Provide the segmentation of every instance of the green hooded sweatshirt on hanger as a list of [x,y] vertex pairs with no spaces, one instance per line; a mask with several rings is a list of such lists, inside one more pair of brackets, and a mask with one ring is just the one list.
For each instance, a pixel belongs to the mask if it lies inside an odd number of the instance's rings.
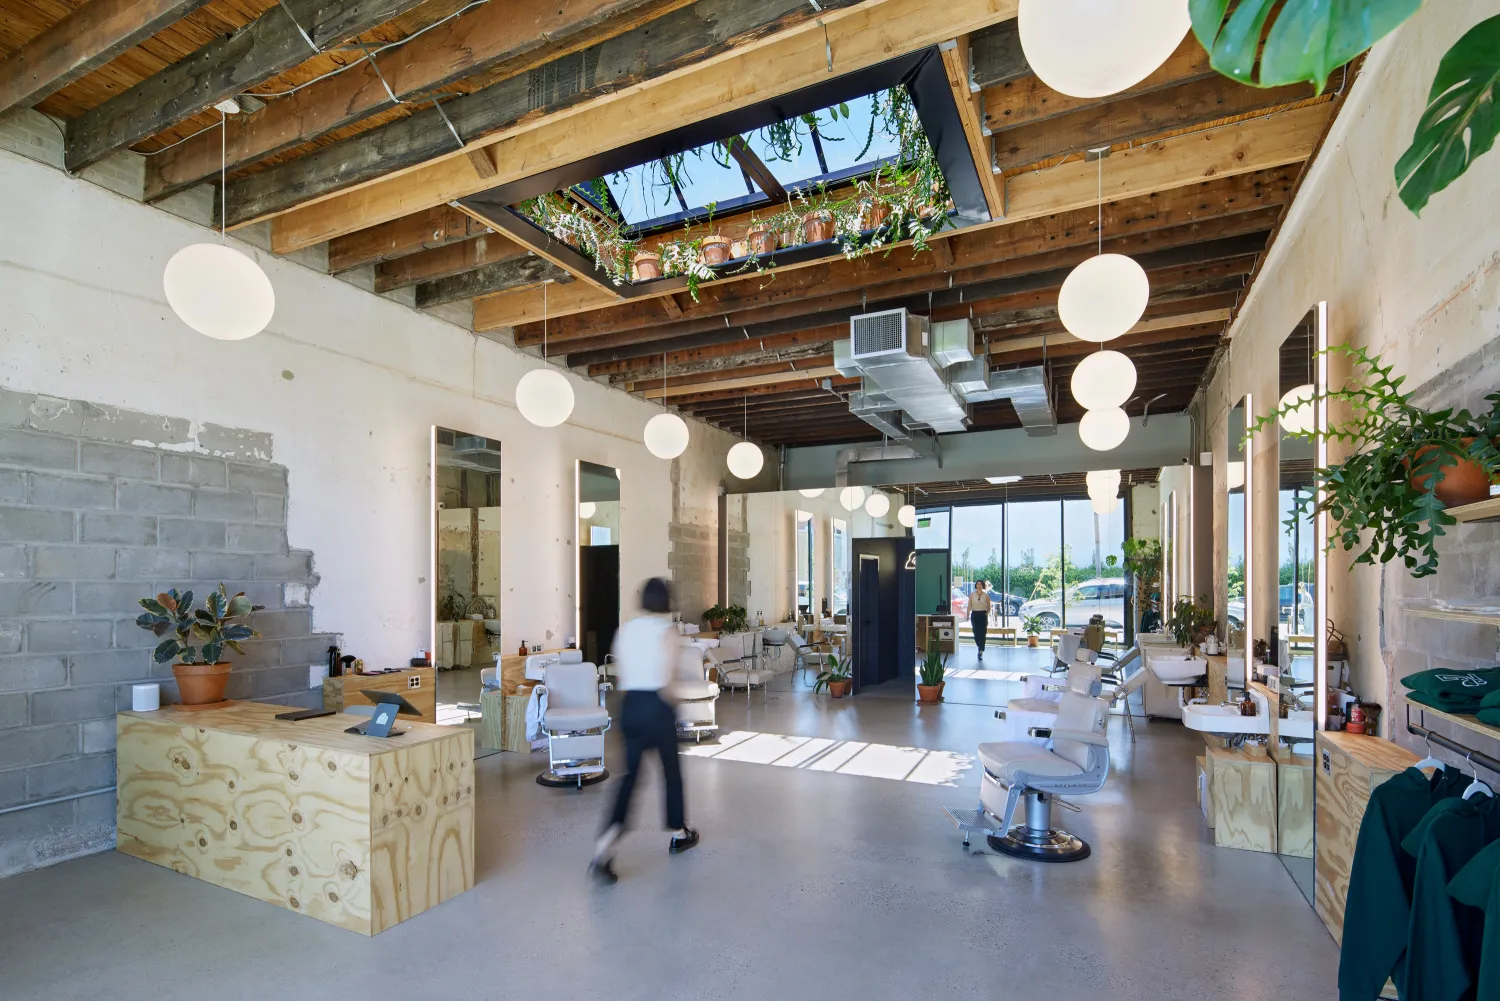
[[1492,843],[1472,859],[1448,884],[1448,893],[1461,904],[1480,909],[1485,913],[1484,929],[1481,945],[1481,960],[1477,971],[1478,981],[1476,1001],[1500,1001],[1500,840]]

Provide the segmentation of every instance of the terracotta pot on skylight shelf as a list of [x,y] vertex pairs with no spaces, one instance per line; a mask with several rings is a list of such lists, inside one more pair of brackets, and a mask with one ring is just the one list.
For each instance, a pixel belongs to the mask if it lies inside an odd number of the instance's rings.
[[704,263],[710,266],[721,265],[731,258],[731,241],[726,237],[717,234],[703,238],[701,248]]
[[773,254],[778,246],[778,236],[769,226],[757,225],[750,228],[747,233],[747,244],[750,252],[761,256]]
[[636,254],[632,262],[632,276],[634,281],[648,281],[658,279],[662,276],[660,258],[659,254],[644,251]]
[[890,209],[888,204],[883,201],[867,198],[859,201],[859,214],[861,229],[867,231],[878,229],[883,225],[889,214]]
[[824,209],[818,209],[807,213],[803,217],[804,238],[806,243],[815,243],[827,241],[833,239],[835,228],[834,217],[831,211]]

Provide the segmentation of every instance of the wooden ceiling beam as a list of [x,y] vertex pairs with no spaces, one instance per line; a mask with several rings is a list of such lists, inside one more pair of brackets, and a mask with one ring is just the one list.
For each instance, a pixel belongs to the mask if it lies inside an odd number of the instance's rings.
[[982,90],[1030,76],[1032,72],[1020,42],[1018,21],[1005,21],[973,33],[970,40],[970,56],[968,72],[973,84]]
[[[665,363],[670,367],[718,361],[725,359],[807,347],[829,342],[848,333],[848,324],[836,324],[753,341],[741,341],[669,352]],[[662,362],[658,356],[640,356],[613,362],[601,363],[588,366],[588,374],[592,377],[625,375],[646,378],[654,368],[659,374]]]
[[527,255],[528,250],[503,235],[492,233],[455,243],[418,252],[381,263],[375,267],[375,292],[383,293],[415,284],[451,277],[492,264]]
[[[752,401],[763,396],[772,396],[786,392],[790,387],[788,383],[770,381],[742,387],[721,388],[716,390],[670,397],[671,406],[687,409],[702,403],[731,400],[738,401],[748,399]],[[834,390],[848,392],[859,388],[860,380],[847,378],[834,374],[820,377],[811,373],[803,373],[802,385],[805,389],[815,386],[824,378],[828,378]]]
[[971,88],[971,57],[968,37],[964,36],[942,44],[940,48],[945,72],[959,118],[991,219],[1002,219],[1005,214],[1005,199],[1002,187],[1003,180],[997,177],[992,167],[991,147],[982,130],[982,113],[979,109],[974,92],[978,87]]
[[[254,115],[231,119],[224,147],[230,169],[260,160],[395,106],[391,93],[403,99],[420,98],[477,74],[502,78],[523,74],[544,62],[557,59],[628,30],[693,0],[511,0],[479,6],[374,58],[379,71],[367,61],[270,103]],[[221,138],[216,132],[200,134],[147,160],[145,198],[152,202],[213,176],[220,170]]]
[[70,173],[84,168],[116,149],[146,138],[295,66],[336,43],[361,34],[417,5],[419,0],[285,0],[242,29],[203,47],[67,123],[64,161]]
[[701,398],[703,394],[722,392],[733,394],[747,388],[804,384],[816,384],[819,380],[840,375],[832,365],[832,355],[820,359],[824,364],[793,368],[779,365],[775,371],[746,375],[726,373],[717,378],[705,378],[668,386],[664,391],[660,386],[653,388],[643,383],[642,396],[648,400],[674,400],[678,398]]
[[[821,14],[810,4],[788,0],[744,0],[715,7],[714,16],[680,33],[629,34],[602,44],[590,86],[573,97],[565,112],[535,117],[528,93],[500,97],[494,86],[449,104],[450,117],[470,142],[505,144],[496,153],[498,178],[481,182],[463,158],[450,152],[452,140],[437,142],[425,121],[400,134],[376,130],[337,156],[345,181],[325,173],[309,178],[297,195],[305,204],[274,219],[272,249],[284,253],[483,190],[499,182],[529,176],[812,85],[827,78],[830,49],[836,73],[848,73],[1015,16],[1017,0],[946,0],[938,17],[927,0],[825,0]],[[352,177],[357,190],[331,192]],[[382,177],[400,164],[410,167],[398,176]],[[667,17],[696,16],[692,6]],[[623,86],[644,81],[650,73],[651,86]],[[636,63],[619,61],[627,52]]]
[[[1000,171],[1014,170],[1062,156],[1202,125],[1238,115],[1263,112],[1314,97],[1313,87],[1307,84],[1267,89],[1250,87],[1216,73],[1211,77],[1124,100],[1114,101],[1041,122],[993,133],[994,165]],[[1107,159],[1103,169],[1108,173],[1110,165]]]
[[1209,78],[1218,74],[1210,65],[1208,53],[1190,32],[1167,60],[1155,71],[1134,87],[1101,98],[1076,98],[1053,90],[1028,71],[993,84],[982,84],[981,102],[984,109],[984,127],[987,132],[999,131],[1098,106],[1130,99],[1172,86]]
[[30,107],[105,64],[205,4],[206,0],[91,0],[41,32],[17,50],[0,59],[0,114],[16,107]]
[[329,271],[336,274],[431,249],[443,247],[487,233],[489,228],[451,206],[441,205],[329,241]]
[[669,377],[665,380],[646,377],[636,381],[624,381],[620,382],[629,392],[642,391],[649,398],[661,398],[664,385],[669,395],[673,390],[717,383],[733,382],[754,376],[781,375],[793,377],[802,371],[832,367],[834,355],[830,352],[812,354],[796,359],[770,361],[757,364],[690,372]]
[[[908,280],[908,292],[947,288],[951,276],[982,266],[998,266],[990,278],[1048,267],[1017,260],[1071,248],[1093,248],[1097,239],[1097,209],[1092,207],[1007,225],[957,231],[945,238],[953,253],[953,267],[942,267],[934,256],[901,251],[846,260],[842,258],[775,273],[775,281],[751,279],[707,284],[700,289],[698,302],[683,305],[683,321],[701,321],[704,331],[739,311],[815,296],[822,297]],[[1178,229],[1171,239],[1207,239],[1245,230],[1224,223],[1192,232],[1177,228],[1285,204],[1295,179],[1295,169],[1283,167],[1224,178],[1218,178],[1159,193],[1107,203],[1102,217],[1112,251],[1132,255],[1163,245],[1145,234]],[[661,315],[651,302],[634,301],[554,320],[548,334],[561,341],[661,325]],[[529,344],[540,336],[540,325],[517,323],[539,316],[539,302],[529,316],[481,309],[490,315],[475,320],[480,329],[514,325],[518,343]]]
[[516,288],[537,285],[545,281],[561,284],[573,282],[573,276],[542,257],[526,254],[507,258],[484,266],[447,277],[421,283],[416,286],[416,308],[427,308]]

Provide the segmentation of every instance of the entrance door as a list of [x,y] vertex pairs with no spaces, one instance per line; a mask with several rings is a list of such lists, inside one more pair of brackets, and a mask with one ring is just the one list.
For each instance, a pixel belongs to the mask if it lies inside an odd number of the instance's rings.
[[880,621],[880,608],[879,557],[861,554],[859,562],[857,586],[857,633],[854,639],[854,653],[857,661],[854,666],[855,690],[866,684],[872,685],[880,683],[879,651]]

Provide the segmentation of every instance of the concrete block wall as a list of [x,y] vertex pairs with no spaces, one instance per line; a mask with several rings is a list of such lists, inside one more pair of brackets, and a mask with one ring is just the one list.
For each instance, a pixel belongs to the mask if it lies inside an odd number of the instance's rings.
[[115,712],[129,706],[133,682],[159,681],[164,703],[177,699],[170,666],[151,662],[155,637],[135,625],[139,598],[176,586],[203,595],[221,582],[263,607],[250,622],[262,637],[246,644],[247,656],[235,657],[229,696],[305,706],[319,705],[322,693],[309,688],[309,665],[320,664],[337,636],[313,633],[309,600],[317,581],[311,552],[288,549],[286,527],[288,482],[285,468],[271,462],[271,440],[260,433],[0,389],[0,876],[113,846]]
[[668,527],[669,544],[668,564],[674,589],[674,600],[685,621],[697,622],[703,611],[717,603],[717,588],[718,584],[716,531],[711,527],[674,521]]

